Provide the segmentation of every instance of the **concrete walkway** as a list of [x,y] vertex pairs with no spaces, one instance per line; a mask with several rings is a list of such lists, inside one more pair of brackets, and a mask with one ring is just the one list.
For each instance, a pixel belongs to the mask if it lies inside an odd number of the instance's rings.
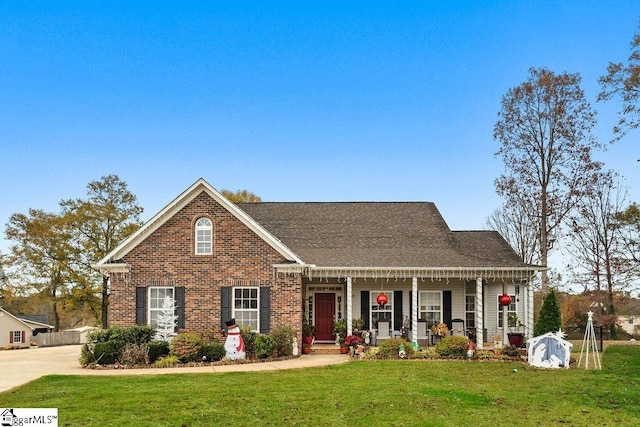
[[199,367],[131,369],[84,369],[79,365],[80,345],[72,346],[48,347],[0,351],[0,393],[38,378],[42,376],[51,374],[72,375],[146,375],[192,373],[213,373],[255,371],[270,371],[324,366],[348,362],[348,356],[339,354],[321,354],[303,355],[297,358],[281,361]]

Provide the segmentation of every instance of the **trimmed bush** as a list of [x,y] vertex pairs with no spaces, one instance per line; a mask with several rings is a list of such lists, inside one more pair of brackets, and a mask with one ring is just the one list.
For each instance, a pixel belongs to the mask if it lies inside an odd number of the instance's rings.
[[276,348],[276,344],[274,340],[271,336],[267,335],[260,334],[256,336],[255,343],[255,348],[256,358],[261,359],[265,359],[272,356]]
[[153,363],[160,358],[164,356],[169,355],[170,352],[169,343],[165,341],[159,340],[155,340],[148,343],[149,355],[149,359],[150,363]]
[[446,336],[439,341],[436,345],[436,350],[440,356],[466,356],[469,343],[469,339],[465,337],[461,336]]
[[376,355],[381,358],[399,358],[400,347],[402,344],[407,358],[413,357],[415,355],[415,351],[411,345],[411,343],[406,340],[402,338],[392,338],[386,339],[379,345]]
[[95,360],[97,364],[104,365],[114,364],[119,359],[120,353],[115,342],[110,341],[108,342],[101,342],[95,343],[93,350]]
[[197,355],[199,360],[202,360],[203,357],[206,357],[206,361],[211,362],[215,362],[220,360],[225,357],[226,352],[224,346],[217,342],[210,342],[208,343],[201,344]]
[[79,361],[82,366],[92,366],[96,364],[93,348],[93,344],[85,343],[81,348],[81,352],[79,357]]
[[170,341],[170,354],[176,356],[182,363],[195,362],[198,358],[198,353],[201,343],[200,336],[194,333],[180,333]]
[[277,356],[282,357],[287,356],[291,356],[293,353],[293,338],[295,335],[295,331],[290,327],[286,326],[272,329],[269,335],[272,337],[275,343],[275,349]]

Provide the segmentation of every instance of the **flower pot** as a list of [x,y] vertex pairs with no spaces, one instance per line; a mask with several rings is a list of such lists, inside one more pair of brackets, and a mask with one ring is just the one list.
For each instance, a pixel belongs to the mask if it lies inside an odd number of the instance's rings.
[[522,333],[508,333],[508,338],[510,345],[511,345],[518,348],[522,347],[522,346],[524,339],[524,334]]
[[302,348],[302,353],[305,354],[310,354],[311,350],[311,346],[305,345],[303,345]]
[[303,344],[310,346],[313,344],[313,336],[307,336],[303,337]]
[[344,345],[340,347],[340,350],[341,354],[348,354],[349,350],[349,347],[345,345]]

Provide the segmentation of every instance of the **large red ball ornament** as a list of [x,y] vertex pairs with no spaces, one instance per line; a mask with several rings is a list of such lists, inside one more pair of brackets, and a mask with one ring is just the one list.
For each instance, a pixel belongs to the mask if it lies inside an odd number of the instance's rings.
[[378,305],[379,305],[383,306],[387,304],[388,300],[388,298],[386,294],[384,293],[380,293],[377,297],[376,302],[377,300]]
[[500,296],[499,301],[502,306],[507,306],[511,304],[511,298],[509,295],[505,294],[504,294]]

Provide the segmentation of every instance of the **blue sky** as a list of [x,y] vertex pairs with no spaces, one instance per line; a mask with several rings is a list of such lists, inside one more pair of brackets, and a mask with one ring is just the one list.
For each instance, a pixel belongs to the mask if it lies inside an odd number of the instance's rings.
[[[118,174],[138,197],[148,219],[201,176],[218,189],[248,189],[268,201],[435,201],[452,229],[483,229],[487,216],[502,204],[492,182],[503,170],[492,133],[503,94],[526,79],[529,68],[545,66],[556,72],[580,72],[587,98],[599,113],[598,138],[609,141],[618,103],[594,103],[599,89],[596,78],[605,73],[608,61],[625,61],[640,18],[640,1],[597,1],[245,2],[64,2],[21,2],[0,0],[0,222],[4,225],[12,213],[34,208],[56,211],[59,200],[84,195],[87,183],[108,174]],[[626,177],[631,200],[640,201],[637,131],[596,157]],[[0,240],[0,250],[6,252],[8,242]]]

